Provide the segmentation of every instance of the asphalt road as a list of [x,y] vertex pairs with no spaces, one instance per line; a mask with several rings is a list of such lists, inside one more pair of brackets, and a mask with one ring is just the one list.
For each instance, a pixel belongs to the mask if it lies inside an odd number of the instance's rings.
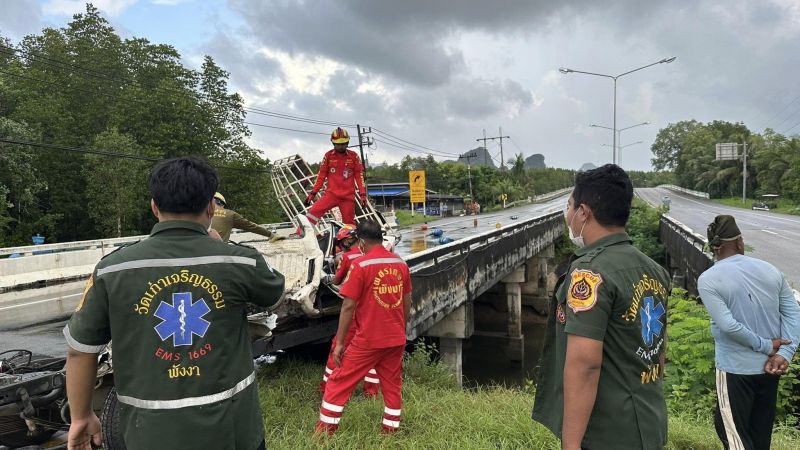
[[735,217],[738,225],[742,232],[745,243],[751,256],[770,262],[784,273],[794,289],[800,288],[800,216],[797,216],[725,206],[712,201],[661,188],[644,188],[635,190],[641,198],[656,206],[660,206],[662,197],[667,194],[671,200],[669,215],[692,229],[700,235],[705,236],[707,225],[712,222],[715,216],[721,214],[729,214]]
[[[495,229],[498,223],[503,227],[517,222],[557,211],[563,211],[566,205],[568,194],[561,196],[546,202],[511,208],[501,211],[482,214],[475,216],[452,217],[435,220],[428,222],[429,229],[425,231],[421,229],[419,224],[400,230],[402,239],[395,249],[396,253],[403,256],[432,248],[438,245],[438,237],[430,236],[433,228],[440,228],[443,232],[443,236],[449,237],[456,240]],[[474,227],[474,222],[477,218],[478,225]],[[517,219],[511,219],[513,215]]]

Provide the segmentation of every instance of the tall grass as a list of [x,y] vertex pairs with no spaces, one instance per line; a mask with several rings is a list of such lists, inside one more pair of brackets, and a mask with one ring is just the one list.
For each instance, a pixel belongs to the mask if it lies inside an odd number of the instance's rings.
[[[484,387],[468,390],[458,389],[453,377],[443,365],[430,362],[430,350],[419,346],[416,351],[406,356],[403,392],[402,423],[400,431],[388,437],[379,434],[383,408],[382,400],[365,399],[358,388],[346,407],[337,434],[330,438],[315,436],[313,432],[321,399],[318,386],[323,370],[322,364],[286,358],[259,371],[259,385],[268,447],[276,449],[302,449],[315,448],[340,449],[559,449],[559,442],[550,432],[530,418],[533,401],[533,384],[529,383],[526,388]],[[721,449],[710,417],[692,417],[685,415],[671,415],[669,421],[669,449]],[[773,449],[800,449],[800,437],[794,432],[781,430],[775,434]]]

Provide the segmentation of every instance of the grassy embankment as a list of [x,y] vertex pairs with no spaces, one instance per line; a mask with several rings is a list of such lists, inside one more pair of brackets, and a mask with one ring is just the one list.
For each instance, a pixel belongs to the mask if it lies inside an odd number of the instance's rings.
[[[456,387],[453,376],[439,363],[429,363],[429,354],[422,349],[407,357],[405,368],[401,431],[391,436],[379,435],[383,406],[381,400],[367,400],[357,393],[346,407],[339,431],[334,437],[322,439],[322,448],[341,449],[485,449],[559,449],[558,442],[550,432],[530,419],[534,388],[516,389],[501,387],[482,387],[470,390],[462,390]],[[259,381],[268,447],[279,449],[303,449],[321,447],[313,434],[321,398],[317,388],[323,369],[323,364],[285,358],[259,372]],[[720,449],[710,418],[671,415],[669,419],[669,449]],[[786,450],[800,448],[800,438],[795,431],[777,431],[773,440],[773,449]]]
[[[769,211],[771,212],[781,213],[785,214],[800,215],[800,205],[787,199],[779,199],[777,202],[779,207]],[[731,197],[727,198],[723,198],[711,199],[715,202],[728,206],[746,209],[751,209],[755,199],[747,199],[743,204],[741,198],[742,197]]]
[[438,216],[427,216],[417,213],[412,216],[410,211],[400,210],[395,210],[395,214],[399,221],[399,227],[405,227],[426,222],[432,222],[441,218]]

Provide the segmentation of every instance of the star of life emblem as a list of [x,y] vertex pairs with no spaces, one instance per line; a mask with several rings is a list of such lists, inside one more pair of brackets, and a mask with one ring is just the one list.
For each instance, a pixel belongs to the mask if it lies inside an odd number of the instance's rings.
[[162,301],[153,315],[163,321],[154,328],[163,342],[172,337],[174,346],[191,346],[194,336],[204,337],[211,323],[203,318],[210,310],[204,299],[200,299],[193,303],[191,292],[173,293],[172,298],[172,304]]

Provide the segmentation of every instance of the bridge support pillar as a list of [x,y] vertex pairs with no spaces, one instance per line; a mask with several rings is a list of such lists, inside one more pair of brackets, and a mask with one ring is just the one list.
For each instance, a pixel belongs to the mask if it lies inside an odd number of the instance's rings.
[[439,340],[439,349],[441,361],[450,368],[451,372],[455,375],[459,387],[462,387],[463,380],[462,349],[463,339],[457,338],[451,338],[441,337]]
[[440,342],[439,351],[442,362],[449,366],[456,377],[459,386],[462,386],[462,344],[463,340],[472,336],[474,332],[474,315],[472,302],[468,302],[458,307],[428,330],[425,334],[434,337],[438,337]]
[[522,285],[525,281],[525,267],[523,266],[514,271],[502,280],[504,284],[508,309],[508,338],[507,355],[512,363],[517,364],[521,364],[524,359],[524,337],[522,331]]
[[550,245],[540,253],[526,261],[525,268],[526,282],[522,284],[522,304],[525,306],[530,306],[539,311],[547,311],[549,299],[549,261],[554,255],[554,246]]

